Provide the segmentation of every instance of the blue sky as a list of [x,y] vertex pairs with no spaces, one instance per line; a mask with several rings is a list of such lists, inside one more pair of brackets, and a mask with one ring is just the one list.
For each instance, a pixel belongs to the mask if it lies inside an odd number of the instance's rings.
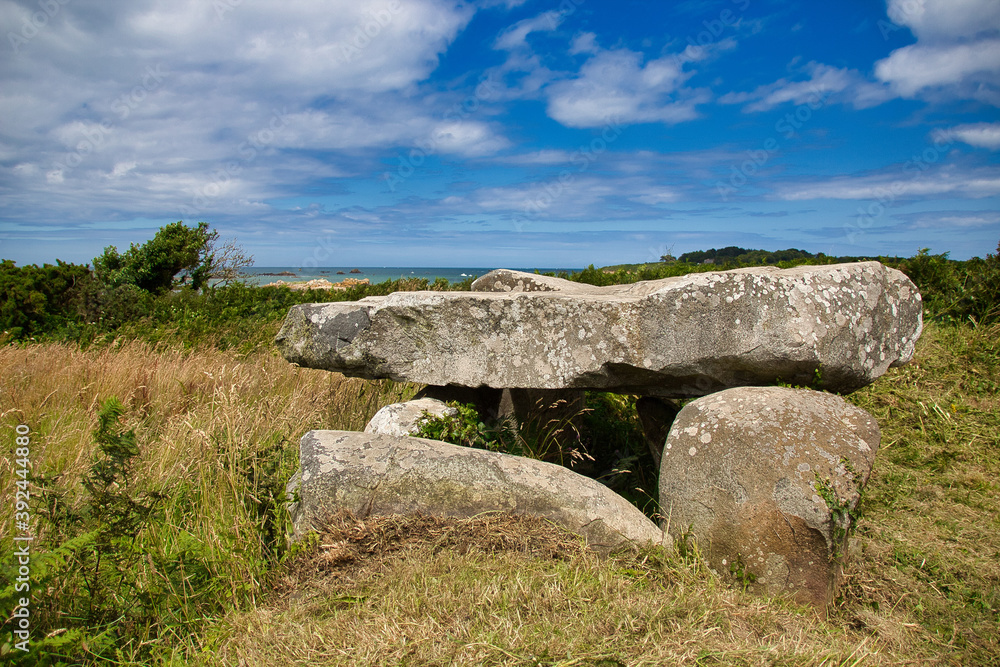
[[89,262],[107,246],[146,241],[163,223],[205,221],[255,255],[258,266],[575,266],[654,261],[662,254],[730,245],[770,249],[793,247],[836,255],[914,254],[922,246],[960,258],[995,252],[1000,229],[1000,0],[780,1],[485,0],[463,3],[438,0],[0,0],[0,256],[22,263]]

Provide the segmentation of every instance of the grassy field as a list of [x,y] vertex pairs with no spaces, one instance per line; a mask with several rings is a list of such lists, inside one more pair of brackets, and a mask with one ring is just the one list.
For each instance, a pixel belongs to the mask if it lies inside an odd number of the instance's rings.
[[[347,379],[335,374],[292,367],[267,348],[241,352],[132,342],[88,350],[57,343],[0,346],[0,421],[8,443],[0,467],[0,497],[15,497],[14,430],[19,423],[30,426],[33,470],[45,488],[31,504],[37,539],[33,575],[32,637],[36,649],[26,663],[250,665],[658,665],[663,664],[786,665],[1000,664],[1000,327],[928,324],[913,362],[849,397],[879,419],[883,442],[866,496],[841,597],[825,617],[784,600],[756,599],[707,571],[694,553],[625,552],[601,559],[565,533],[542,521],[493,514],[459,522],[412,517],[361,520],[337,516],[315,542],[290,550],[283,539],[282,488],[297,463],[297,438],[312,428],[361,429],[379,406],[409,397],[418,387]],[[141,453],[110,488],[114,495],[156,507],[127,539],[101,541],[98,507],[81,482],[94,474],[98,414],[112,395],[125,407],[119,431],[133,431]],[[14,506],[0,506],[0,550],[11,554]],[[10,639],[10,619],[5,619],[0,648]],[[126,573],[111,575],[109,561]]]

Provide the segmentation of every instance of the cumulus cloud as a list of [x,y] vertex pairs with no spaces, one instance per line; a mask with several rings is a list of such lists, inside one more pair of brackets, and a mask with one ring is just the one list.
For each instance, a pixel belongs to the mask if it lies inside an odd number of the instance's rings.
[[992,150],[1000,150],[1000,123],[976,123],[961,125],[946,129],[936,131],[933,135],[935,141],[946,143],[954,141],[959,141],[975,147],[986,148]]
[[896,50],[875,65],[875,75],[881,81],[889,84],[899,96],[916,97],[942,88],[949,96],[967,99],[975,99],[1000,106],[1000,4],[994,0],[889,0],[887,12],[890,19],[899,25],[908,27],[917,38],[917,43]]
[[[131,215],[173,217],[258,210],[268,199],[288,194],[291,185],[346,174],[356,175],[380,166],[357,157],[364,148],[414,145],[437,138],[439,151],[476,155],[507,145],[487,122],[443,123],[450,99],[425,104],[414,94],[437,66],[440,56],[473,16],[472,6],[428,0],[299,0],[247,2],[176,2],[165,0],[77,0],[62,4],[41,29],[21,31],[38,9],[37,1],[0,1],[1,34],[19,36],[12,56],[0,59],[1,147],[11,158],[0,164],[4,216],[21,217],[31,201],[48,201],[53,209],[34,213],[40,224]],[[318,151],[336,151],[319,158]]]
[[708,101],[709,97],[707,91],[683,88],[683,84],[690,76],[677,58],[665,57],[643,63],[642,54],[625,49],[601,51],[587,60],[575,77],[553,83],[546,88],[549,116],[566,126],[579,128],[600,127],[612,121],[620,123],[638,123],[659,122],[672,124],[697,118],[697,105]]
[[806,78],[783,78],[749,92],[734,92],[721,96],[720,103],[745,104],[745,112],[766,111],[785,103],[802,104],[821,99],[826,103],[846,103],[860,109],[877,105],[896,97],[912,98],[926,96],[942,99],[975,99],[1000,107],[1000,4],[995,0],[889,0],[887,14],[896,26],[909,28],[917,38],[917,43],[894,50],[888,57],[873,63],[874,80],[856,69],[839,68],[812,61],[801,72]]
[[986,39],[971,43],[925,45],[920,43],[898,49],[885,59],[876,63],[875,74],[880,80],[889,83],[898,94],[904,97],[914,97],[926,89],[940,87],[950,88],[961,96],[977,98],[996,104],[999,100],[996,84],[1000,81],[1000,39]]
[[931,41],[959,39],[971,37],[1000,29],[1000,4],[992,0],[889,0],[887,10],[888,17],[897,24],[908,27],[918,38]]

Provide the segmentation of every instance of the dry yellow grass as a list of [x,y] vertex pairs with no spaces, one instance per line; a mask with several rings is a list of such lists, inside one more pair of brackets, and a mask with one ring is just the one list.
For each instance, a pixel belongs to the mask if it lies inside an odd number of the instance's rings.
[[195,351],[159,350],[137,341],[102,349],[81,350],[72,345],[56,344],[0,347],[1,406],[0,423],[9,429],[19,423],[28,425],[33,433],[33,462],[50,473],[78,476],[86,469],[94,449],[92,434],[100,404],[112,395],[118,396],[130,412],[126,426],[135,427],[148,464],[144,473],[152,479],[177,479],[191,476],[191,466],[202,462],[206,451],[234,452],[255,450],[263,441],[279,436],[294,440],[311,428],[360,429],[382,404],[413,393],[413,387],[385,382],[367,382],[321,371],[293,367],[275,353],[246,358],[236,353],[205,349]]

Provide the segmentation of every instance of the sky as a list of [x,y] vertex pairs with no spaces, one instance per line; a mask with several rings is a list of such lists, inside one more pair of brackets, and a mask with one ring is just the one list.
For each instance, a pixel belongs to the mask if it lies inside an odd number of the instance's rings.
[[678,2],[565,0],[0,0],[0,256],[22,265],[60,260],[88,264],[110,244],[121,250],[150,239],[162,224],[204,221],[255,256],[257,266],[575,267],[657,261],[662,254],[733,245],[772,250],[792,247],[835,255],[912,255],[923,247],[961,259],[996,252],[1000,228],[1000,0],[842,0],[835,2],[756,0],[685,0]]

